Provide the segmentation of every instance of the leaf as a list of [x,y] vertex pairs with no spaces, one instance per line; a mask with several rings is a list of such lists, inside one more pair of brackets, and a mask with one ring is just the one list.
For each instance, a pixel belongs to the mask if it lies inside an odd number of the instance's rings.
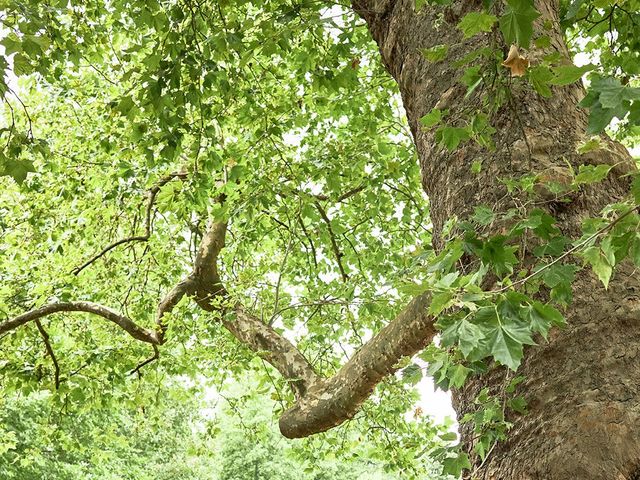
[[546,97],[552,97],[552,92],[549,86],[548,87],[549,83],[554,76],[551,71],[547,66],[539,65],[530,69],[528,78],[534,88],[541,96]]
[[640,232],[636,232],[630,243],[629,250],[629,256],[636,266],[640,267]]
[[506,59],[502,63],[502,65],[510,69],[511,75],[517,77],[524,76],[529,66],[529,62],[528,59],[520,55],[517,45],[513,44],[510,48],[509,52]]
[[618,79],[607,77],[592,85],[595,91],[600,91],[599,100],[603,108],[617,108],[625,101],[631,101],[640,99],[640,89],[621,85]]
[[522,344],[514,340],[507,335],[505,333],[502,328],[495,328],[489,338],[489,344],[491,353],[495,359],[515,372],[519,366],[523,356],[523,351]]
[[481,225],[488,225],[492,223],[495,217],[494,212],[489,208],[485,206],[475,206],[474,213],[472,217],[471,216],[472,220]]
[[410,364],[402,370],[402,377],[403,381],[412,385],[419,383],[423,376],[421,367],[415,364]]
[[471,137],[468,127],[462,128],[458,127],[442,126],[436,132],[436,139],[450,151],[454,150],[459,146],[461,142],[469,140]]
[[567,264],[558,264],[553,265],[545,270],[542,274],[543,282],[550,288],[554,288],[562,284],[570,285],[573,281],[575,277],[575,274],[578,269],[577,265]]
[[505,246],[506,237],[502,236],[496,236],[484,243],[480,253],[480,257],[485,265],[489,265],[500,278],[513,272],[513,266],[519,262],[513,253],[518,250],[518,246]]
[[426,128],[430,128],[436,125],[441,121],[442,117],[442,111],[436,108],[434,108],[427,114],[420,118],[421,127],[422,126]]
[[598,150],[604,148],[599,137],[594,136],[589,139],[578,146],[577,151],[580,154],[584,154],[593,151]]
[[594,272],[606,288],[607,289],[612,274],[613,268],[608,258],[601,249],[599,246],[591,246],[581,253],[581,254],[588,264],[590,264]]
[[580,8],[585,2],[587,0],[573,0],[570,5],[564,18],[567,20],[574,18],[577,14]]
[[433,62],[438,62],[443,60],[447,56],[448,50],[448,45],[444,44],[440,44],[429,48],[425,48],[420,50],[423,55],[428,61]]
[[548,332],[552,326],[563,326],[565,322],[564,318],[560,312],[552,306],[543,304],[540,302],[536,301],[527,308],[527,316],[532,330],[541,334],[546,341],[548,337]]
[[615,109],[611,108],[603,108],[599,101],[598,101],[591,106],[589,120],[589,124],[587,129],[587,133],[594,134],[602,132],[611,122],[615,117],[622,119],[626,115],[627,111],[623,106]]
[[29,60],[26,56],[21,53],[16,53],[13,58],[13,70],[16,76],[22,76],[27,75],[33,72],[33,68]]
[[464,38],[469,38],[481,32],[489,32],[492,30],[493,26],[498,19],[494,15],[483,12],[471,12],[463,17],[457,27],[462,31]]
[[439,315],[443,310],[449,306],[454,294],[452,291],[446,291],[437,294],[433,296],[429,309],[429,313],[434,316]]
[[0,159],[3,163],[0,163],[0,176],[11,176],[18,184],[22,184],[26,178],[29,172],[35,172],[33,162],[29,160],[19,159],[15,159],[2,156]]
[[454,432],[447,432],[439,436],[441,440],[446,441],[453,441],[457,440],[457,434]]
[[507,403],[508,407],[514,411],[521,414],[527,414],[527,402],[525,398],[521,396],[519,396],[508,400]]
[[478,346],[479,342],[486,336],[481,328],[465,319],[463,319],[460,323],[457,328],[458,341],[459,347],[463,355],[467,357],[472,350]]
[[595,65],[590,64],[579,67],[572,65],[564,65],[552,68],[554,76],[550,83],[553,85],[569,85],[581,79],[584,74],[596,68]]
[[574,185],[589,184],[599,182],[606,178],[609,172],[614,166],[602,164],[597,166],[589,165],[582,165],[579,167],[579,171],[574,180]]
[[507,323],[503,322],[502,328],[505,334],[515,341],[521,344],[526,345],[534,345],[537,343],[533,341],[529,327],[521,321],[512,321]]
[[505,13],[500,17],[499,24],[507,44],[515,44],[528,49],[533,32],[533,21],[541,15],[534,7],[532,0],[506,0],[507,6]]
[[450,385],[457,388],[461,388],[464,384],[468,375],[472,370],[468,368],[461,364],[460,364],[455,367],[450,377]]
[[636,174],[632,182],[631,188],[631,192],[634,199],[636,205],[640,204],[640,175]]
[[443,470],[443,474],[447,475],[451,475],[457,478],[461,475],[462,471],[466,469],[471,469],[471,464],[469,458],[467,454],[463,452],[459,452],[457,456],[453,457],[448,457],[442,460]]

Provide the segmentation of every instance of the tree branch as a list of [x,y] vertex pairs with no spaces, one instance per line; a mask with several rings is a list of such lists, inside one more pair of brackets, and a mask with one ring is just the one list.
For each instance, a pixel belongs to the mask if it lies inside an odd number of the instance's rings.
[[[362,191],[367,187],[365,185],[361,185],[354,188],[340,195],[334,202],[338,203],[342,202]],[[311,194],[316,199],[321,201],[325,201],[332,200],[330,196],[322,194]]]
[[331,225],[331,221],[327,215],[324,209],[319,202],[315,201],[314,204],[320,215],[323,220],[327,226],[328,232],[329,234],[333,252],[336,258],[343,282],[347,282],[349,278],[344,269],[341,258],[342,258],[343,254],[340,250],[338,245]]
[[151,235],[153,226],[152,223],[152,210],[157,195],[162,187],[175,178],[185,179],[187,175],[185,172],[174,172],[163,177],[155,184],[151,188],[148,192],[148,200],[145,212],[145,233],[142,235],[132,236],[119,240],[108,245],[80,266],[73,269],[72,274],[77,275],[83,270],[97,260],[118,246],[127,243],[133,242],[148,241]]
[[398,316],[360,349],[333,377],[314,383],[304,397],[282,415],[279,422],[281,434],[289,438],[300,438],[330,429],[353,417],[378,383],[386,376],[394,372],[400,359],[413,355],[430,343],[435,335],[434,318],[426,314],[432,297],[428,292],[413,299]]
[[4,322],[0,324],[0,334],[13,330],[31,321],[34,321],[54,313],[65,312],[82,312],[91,313],[102,317],[116,324],[136,339],[148,343],[158,345],[162,343],[158,335],[155,331],[149,330],[138,325],[130,319],[107,307],[90,302],[79,301],[77,302],[62,302],[49,304],[34,310],[25,313]]
[[[258,318],[246,311],[238,302],[222,316],[222,324],[234,337],[276,368],[289,383],[295,394],[297,403],[283,414],[280,420],[280,429],[283,435],[290,438],[303,437],[330,429],[353,417],[361,405],[384,377],[395,371],[401,358],[415,354],[431,342],[436,332],[433,318],[426,313],[432,298],[428,292],[413,299],[398,316],[367,343],[331,378],[325,379],[318,376],[308,361],[294,345]],[[196,301],[205,311],[219,311],[225,308],[211,304],[211,299],[218,296],[227,297],[226,291],[221,284],[215,264],[222,248],[227,227],[226,223],[212,223],[201,244],[192,276],[197,285]]]
[[140,377],[141,375],[139,372],[143,367],[159,358],[159,351],[156,345],[152,343],[152,346],[154,353],[151,357],[147,359],[135,367],[130,373],[130,375],[134,375],[135,373],[139,373]]
[[39,319],[36,319],[35,322],[36,326],[44,341],[46,350],[50,357],[53,363],[55,371],[54,373],[55,385],[55,389],[58,390],[60,383],[60,368],[56,357],[52,347],[50,343],[50,339],[49,335],[42,325]]

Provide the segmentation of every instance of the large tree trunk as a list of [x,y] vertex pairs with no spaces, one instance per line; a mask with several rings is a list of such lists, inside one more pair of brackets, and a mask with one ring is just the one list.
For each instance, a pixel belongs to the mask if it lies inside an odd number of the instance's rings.
[[[628,192],[628,180],[620,176],[634,166],[625,148],[610,141],[610,151],[599,150],[594,154],[578,156],[575,148],[584,138],[587,114],[576,106],[584,94],[580,84],[554,89],[553,98],[543,99],[522,82],[512,82],[513,99],[493,116],[497,150],[491,153],[469,142],[451,153],[436,144],[433,133],[421,130],[418,120],[435,106],[449,109],[453,119],[470,107],[475,108],[473,95],[465,99],[466,88],[457,81],[462,72],[451,65],[475,48],[489,45],[489,34],[465,40],[455,26],[465,13],[480,8],[482,2],[458,1],[449,7],[426,6],[418,13],[414,12],[413,0],[353,0],[353,8],[364,18],[379,48],[388,71],[397,80],[420,159],[423,186],[430,199],[435,248],[442,248],[442,224],[453,215],[463,218],[479,204],[488,205],[500,212],[519,200],[509,197],[499,179],[543,172],[560,175],[570,162],[574,167],[586,163],[618,164],[606,181],[575,195],[569,203],[549,202],[546,207],[558,220],[564,235],[576,237],[584,217],[597,216],[604,205],[619,199]],[[529,401],[529,414],[509,418],[514,424],[507,441],[497,446],[476,474],[479,479],[640,479],[640,281],[631,268],[621,267],[606,291],[590,272],[581,272],[574,284],[574,301],[566,312],[569,327],[553,333],[548,343],[528,349],[521,373],[527,377],[519,392]],[[474,408],[473,400],[481,388],[498,386],[505,374],[499,368],[488,375],[473,379],[460,391],[454,392],[455,408],[460,416]],[[538,27],[546,20],[551,21],[551,48],[569,57],[559,26],[557,0],[536,1],[536,7],[542,14]],[[450,45],[447,60],[430,64],[418,50],[439,44]],[[463,427],[462,440],[467,449],[473,448],[472,432]],[[471,174],[470,165],[479,158],[484,164],[480,174]]]

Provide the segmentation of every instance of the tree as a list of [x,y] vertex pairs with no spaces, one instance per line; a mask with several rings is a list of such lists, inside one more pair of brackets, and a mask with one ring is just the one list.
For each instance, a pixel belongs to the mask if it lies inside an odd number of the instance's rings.
[[[401,366],[409,384],[421,369],[401,362],[419,352],[442,387],[454,389],[464,451],[435,450],[451,473],[469,467],[478,478],[636,478],[640,462],[640,439],[634,436],[640,413],[635,354],[639,344],[636,266],[640,264],[639,191],[635,162],[621,145],[600,132],[616,117],[623,121],[619,135],[634,134],[638,121],[636,1],[605,2],[508,0],[504,2],[353,0],[352,10],[366,22],[366,31],[351,12],[329,10],[317,2],[254,4],[124,1],[107,5],[7,3],[5,48],[18,75],[32,74],[28,103],[41,102],[37,118],[9,85],[3,88],[13,123],[5,132],[4,171],[22,185],[4,194],[10,207],[3,250],[10,264],[2,307],[10,313],[0,327],[13,345],[11,365],[29,364],[39,334],[54,365],[56,387],[67,388],[43,319],[62,313],[84,312],[113,323],[154,352],[147,361],[134,364],[141,346],[115,345],[135,373],[143,373],[156,359],[168,371],[206,369],[221,328],[278,370],[294,395],[280,419],[280,431],[290,439],[325,431],[353,417],[378,384]],[[419,160],[421,182],[429,200],[429,227],[409,147],[395,144],[404,127],[389,116],[395,103],[377,57],[397,83]],[[600,66],[574,67],[564,37],[568,28],[594,38],[588,48],[600,54]],[[81,331],[89,348],[113,336],[103,325],[98,334]],[[339,341],[346,339],[354,353],[340,368]],[[295,345],[282,332],[302,326],[307,334]],[[579,78],[595,68],[583,105]],[[222,357],[233,370],[239,354],[227,348]],[[72,331],[52,321],[48,326],[61,339]],[[45,244],[51,253],[41,259],[31,258]],[[58,225],[45,213],[60,207]],[[73,359],[73,347],[63,344],[59,350]],[[389,400],[402,404],[400,385]],[[440,330],[441,347],[428,346]],[[19,387],[15,372],[4,382]],[[141,190],[147,190],[145,206],[139,207]],[[120,301],[122,312],[105,306]],[[29,335],[18,328],[33,324]],[[115,225],[107,236],[103,224]]]
[[[358,455],[347,461],[322,456],[329,452],[317,447],[312,457],[299,445],[290,445],[277,431],[277,426],[269,422],[273,402],[246,387],[253,384],[245,378],[244,385],[235,382],[224,389],[224,397],[215,402],[218,408],[211,408],[213,403],[204,401],[202,393],[178,384],[166,385],[157,404],[150,409],[131,404],[128,408],[84,408],[58,404],[49,392],[34,392],[30,395],[16,394],[10,396],[2,404],[0,439],[0,475],[5,479],[34,480],[88,480],[92,479],[177,480],[300,478],[307,480],[339,480],[361,477],[367,480],[389,480],[400,478],[397,474],[382,474],[383,462],[372,460],[363,444],[352,449]],[[242,410],[238,416],[238,405],[242,405]]]

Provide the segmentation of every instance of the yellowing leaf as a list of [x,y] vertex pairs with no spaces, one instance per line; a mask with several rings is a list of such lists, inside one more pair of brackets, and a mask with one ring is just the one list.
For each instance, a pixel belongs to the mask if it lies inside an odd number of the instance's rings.
[[516,44],[511,45],[507,58],[503,61],[502,65],[510,69],[512,76],[524,76],[529,65],[529,60],[521,55]]

